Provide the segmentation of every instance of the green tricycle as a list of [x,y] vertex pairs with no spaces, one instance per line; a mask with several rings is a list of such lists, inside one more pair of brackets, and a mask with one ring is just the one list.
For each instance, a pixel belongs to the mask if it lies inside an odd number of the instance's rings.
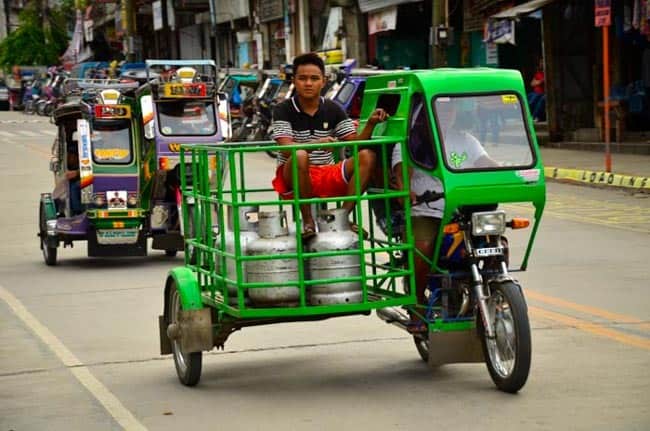
[[[376,176],[370,189],[363,191],[357,178],[355,195],[332,198],[302,197],[298,188],[289,200],[280,199],[269,186],[273,171],[270,166],[267,178],[246,169],[256,152],[284,150],[295,155],[298,149],[312,149],[320,144],[230,143],[217,146],[181,146],[182,167],[193,180],[193,186],[182,191],[195,202],[191,216],[199,234],[185,237],[186,246],[197,250],[197,259],[170,271],[165,284],[163,313],[159,318],[161,354],[172,354],[179,379],[185,386],[197,385],[201,375],[202,352],[223,347],[231,333],[250,326],[376,313],[382,319],[408,331],[422,359],[432,367],[450,363],[485,362],[493,382],[502,392],[519,392],[528,378],[531,359],[531,334],[523,287],[511,274],[526,270],[546,200],[543,168],[520,72],[480,68],[397,72],[367,78],[361,117],[366,120],[376,107],[385,109],[391,117],[376,127],[371,141],[333,142],[334,152],[341,155],[345,145],[356,155],[360,147],[376,150]],[[317,212],[318,235],[303,241],[299,207],[310,203]],[[352,233],[347,212],[339,208],[342,201],[354,201],[353,221],[361,228]],[[227,173],[225,180],[211,187],[212,168]],[[210,164],[210,155],[217,151],[219,164]],[[298,171],[294,164],[293,183],[298,184]],[[431,242],[429,254],[421,244]],[[521,264],[510,265],[515,258],[521,258]],[[183,218],[191,214],[184,205]]]

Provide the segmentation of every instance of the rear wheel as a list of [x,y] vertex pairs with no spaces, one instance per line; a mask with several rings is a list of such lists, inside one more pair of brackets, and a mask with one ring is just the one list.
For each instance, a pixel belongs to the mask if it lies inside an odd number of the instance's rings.
[[47,266],[52,266],[56,265],[57,259],[57,247],[49,247],[47,239],[47,226],[45,214],[45,208],[43,203],[41,201],[39,208],[39,234],[41,243],[41,247],[43,256],[45,262]]
[[[177,373],[179,379],[182,384],[188,386],[194,386],[199,382],[202,369],[202,352],[183,353],[181,350],[181,345],[178,339],[171,340],[172,348],[172,352]],[[181,309],[181,302],[179,293],[174,282],[171,287],[170,291],[169,306],[169,323],[179,325],[179,313]]]
[[497,387],[504,392],[515,393],[523,387],[527,380],[531,362],[531,336],[526,304],[519,286],[512,282],[493,284],[490,298],[488,300],[488,308],[492,317],[492,324],[495,330],[495,335],[493,339],[488,338],[481,319],[479,319],[479,327],[486,364],[492,379]]

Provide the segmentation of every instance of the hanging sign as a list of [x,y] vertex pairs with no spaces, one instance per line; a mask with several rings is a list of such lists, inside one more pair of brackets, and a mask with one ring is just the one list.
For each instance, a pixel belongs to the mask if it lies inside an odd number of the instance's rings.
[[484,42],[499,43],[509,43],[515,46],[515,21],[508,19],[489,19],[486,23],[484,34]]
[[368,14],[368,34],[373,34],[384,31],[392,30],[396,30],[397,10],[397,5],[389,8],[384,9]]
[[159,0],[152,2],[153,25],[154,30],[159,30],[163,29],[163,17],[162,2]]
[[80,178],[80,187],[84,188],[90,185],[93,180],[93,172],[91,158],[91,146],[89,124],[87,120],[83,119],[77,119],[78,145],[79,170]]
[[595,9],[594,13],[595,21],[595,27],[611,26],[611,0],[595,0]]

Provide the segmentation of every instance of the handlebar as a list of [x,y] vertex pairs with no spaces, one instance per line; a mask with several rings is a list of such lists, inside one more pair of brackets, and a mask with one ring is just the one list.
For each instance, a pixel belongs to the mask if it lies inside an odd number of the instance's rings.
[[423,203],[427,204],[441,199],[444,198],[444,192],[437,193],[437,192],[430,191],[426,191],[420,195],[416,195],[416,196],[414,204],[415,205]]

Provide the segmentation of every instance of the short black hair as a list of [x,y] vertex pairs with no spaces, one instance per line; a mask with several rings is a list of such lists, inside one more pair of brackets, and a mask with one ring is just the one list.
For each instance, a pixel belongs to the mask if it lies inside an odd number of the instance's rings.
[[310,53],[306,53],[295,57],[293,61],[293,73],[296,74],[299,66],[309,64],[317,66],[321,71],[324,76],[325,72],[325,67],[324,62],[321,57],[315,53],[311,52]]

